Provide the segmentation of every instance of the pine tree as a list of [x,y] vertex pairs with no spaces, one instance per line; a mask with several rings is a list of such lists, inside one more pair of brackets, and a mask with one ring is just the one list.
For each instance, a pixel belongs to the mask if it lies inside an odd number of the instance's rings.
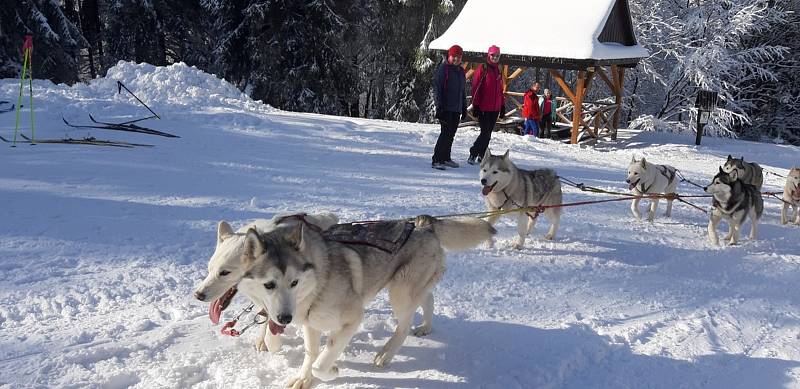
[[114,65],[120,60],[124,60],[149,63],[155,65],[166,65],[165,35],[161,24],[158,19],[153,3],[148,0],[114,0],[106,4],[101,3],[101,17],[104,23],[104,45],[106,49],[103,60],[104,70]]
[[0,77],[18,77],[22,64],[21,46],[25,35],[32,35],[34,43],[33,63],[33,76],[37,78],[47,78],[55,82],[71,83],[77,81],[79,50],[87,44],[77,26],[68,19],[56,0],[23,0],[0,7],[0,14],[0,69]]

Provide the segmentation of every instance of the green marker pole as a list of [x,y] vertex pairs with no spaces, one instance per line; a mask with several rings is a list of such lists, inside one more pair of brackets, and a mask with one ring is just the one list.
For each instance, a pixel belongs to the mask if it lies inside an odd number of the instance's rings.
[[33,96],[32,87],[32,47],[27,49],[28,61],[29,68],[28,75],[29,82],[30,104],[31,128],[31,140],[30,144],[33,145],[35,144],[35,137],[34,114]]
[[28,54],[27,49],[24,53],[22,73],[21,73],[19,93],[17,106],[16,113],[16,120],[14,134],[12,143],[11,147],[16,147],[16,142],[17,134],[19,127],[19,118],[20,114],[22,97],[24,88],[24,80],[28,62]]

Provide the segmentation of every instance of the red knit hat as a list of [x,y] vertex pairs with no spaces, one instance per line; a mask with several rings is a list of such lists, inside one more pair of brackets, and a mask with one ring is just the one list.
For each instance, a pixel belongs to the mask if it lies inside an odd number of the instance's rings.
[[493,45],[488,49],[487,53],[490,55],[495,54],[500,54],[500,49],[498,46],[494,45]]
[[448,51],[448,56],[462,56],[463,52],[463,49],[458,45],[452,45]]

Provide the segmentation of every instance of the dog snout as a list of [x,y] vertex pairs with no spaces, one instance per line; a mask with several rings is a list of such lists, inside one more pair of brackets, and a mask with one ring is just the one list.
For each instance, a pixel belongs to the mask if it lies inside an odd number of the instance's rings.
[[284,314],[279,314],[277,317],[279,323],[283,325],[288,325],[292,320],[292,315]]
[[703,189],[706,193],[708,188],[708,187],[706,186],[707,187],[703,187]]
[[204,302],[206,295],[204,292],[199,291],[195,291],[194,293],[194,297],[199,300]]
[[630,179],[626,179],[625,182],[629,184],[630,184]]
[[486,185],[487,184],[487,180],[484,178],[480,180],[480,181],[482,185]]

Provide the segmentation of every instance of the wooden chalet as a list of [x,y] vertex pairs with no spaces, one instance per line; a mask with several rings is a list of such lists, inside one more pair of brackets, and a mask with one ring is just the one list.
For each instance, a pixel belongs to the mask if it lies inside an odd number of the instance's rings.
[[[616,130],[619,124],[624,88],[625,69],[635,67],[640,59],[648,56],[648,52],[636,42],[627,0],[469,0],[447,31],[429,45],[430,50],[446,51],[455,43],[464,49],[464,64],[468,80],[478,64],[486,62],[486,51],[492,44],[501,48],[500,65],[506,86],[529,68],[546,69],[560,87],[565,97],[560,97],[557,113],[559,123],[571,126],[571,143],[594,142],[606,137],[616,140]],[[605,88],[607,97],[592,101],[586,101],[587,93],[596,83]],[[506,102],[512,101],[521,112],[523,93],[505,90]]]

